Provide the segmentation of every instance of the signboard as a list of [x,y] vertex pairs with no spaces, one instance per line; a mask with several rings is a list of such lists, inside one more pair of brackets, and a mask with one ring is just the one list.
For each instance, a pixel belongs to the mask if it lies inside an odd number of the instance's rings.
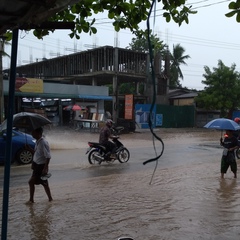
[[156,114],[156,126],[162,126],[163,124],[163,114]]
[[[151,104],[136,104],[135,107],[135,119],[138,125],[142,128],[149,128],[149,120]],[[155,127],[156,113],[156,105],[155,105],[152,112],[151,118],[152,122],[152,126],[153,128]]]
[[133,104],[134,98],[132,94],[128,94],[130,95],[125,95],[125,117],[123,118],[128,119],[132,120],[133,118]]
[[39,93],[43,93],[43,81],[42,79],[32,78],[22,78],[18,77],[17,79],[16,77],[15,90],[17,92],[24,92]]

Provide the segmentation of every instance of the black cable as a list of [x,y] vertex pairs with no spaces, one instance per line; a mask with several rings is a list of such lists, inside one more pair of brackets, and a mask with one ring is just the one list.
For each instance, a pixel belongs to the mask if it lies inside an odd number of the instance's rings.
[[[156,161],[156,166],[153,175],[154,175],[158,162],[159,159],[162,155],[164,151],[164,144],[161,138],[158,136],[156,134],[153,130],[152,118],[153,114],[153,109],[155,105],[156,99],[156,85],[155,80],[154,61],[153,51],[150,37],[151,33],[149,20],[152,12],[153,7],[155,3],[155,0],[153,0],[148,16],[147,21],[147,30],[148,34],[147,38],[149,47],[150,65],[151,69],[151,73],[153,92],[153,98],[152,103],[150,109],[150,113],[148,117],[148,122],[150,130],[153,136],[153,144],[156,155],[156,157],[143,162],[143,166],[144,165],[151,162]],[[157,155],[157,153],[155,143],[155,139],[156,139],[161,142],[162,148],[162,149],[159,155]]]

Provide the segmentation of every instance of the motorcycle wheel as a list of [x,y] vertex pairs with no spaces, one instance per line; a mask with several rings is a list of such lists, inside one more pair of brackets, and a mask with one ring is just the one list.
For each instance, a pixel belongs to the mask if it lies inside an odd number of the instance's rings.
[[240,149],[239,147],[236,151],[236,156],[239,160],[240,158]]
[[98,164],[99,164],[99,157],[101,157],[101,156],[100,152],[96,149],[92,150],[88,155],[88,159],[89,163],[93,165]]
[[130,156],[130,153],[128,149],[127,148],[123,148],[117,153],[117,157],[120,163],[125,163],[129,160]]

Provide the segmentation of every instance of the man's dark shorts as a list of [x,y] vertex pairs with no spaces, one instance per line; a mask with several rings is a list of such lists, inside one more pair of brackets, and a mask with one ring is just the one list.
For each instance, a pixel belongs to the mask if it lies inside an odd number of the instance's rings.
[[235,158],[231,159],[227,158],[229,157],[223,156],[222,155],[221,164],[221,173],[226,173],[230,165],[231,172],[232,171],[234,173],[238,172],[237,171],[237,164]]
[[45,185],[48,185],[48,180],[42,180],[41,178],[43,169],[44,169],[45,164],[37,164],[34,162],[32,162],[32,168],[33,172],[32,173],[32,177],[36,178],[35,179],[35,185],[39,185],[39,184],[47,186]]

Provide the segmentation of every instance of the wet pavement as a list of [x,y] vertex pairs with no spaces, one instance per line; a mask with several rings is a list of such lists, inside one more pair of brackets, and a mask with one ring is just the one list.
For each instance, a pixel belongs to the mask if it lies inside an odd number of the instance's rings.
[[[224,180],[220,180],[220,161],[222,150],[219,144],[220,132],[206,129],[161,129],[156,132],[164,141],[164,155],[157,161],[143,166],[143,162],[155,156],[152,135],[147,130],[139,130],[135,133],[123,134],[120,139],[129,150],[131,155],[129,162],[122,164],[116,161],[112,164],[90,165],[85,154],[87,147],[87,141],[98,141],[98,133],[76,132],[65,129],[47,130],[45,133],[52,150],[52,156],[50,168],[52,175],[49,181],[54,201],[49,203],[41,185],[36,187],[35,203],[31,205],[26,205],[29,195],[27,182],[31,173],[30,166],[22,166],[12,165],[11,172],[9,207],[8,239],[41,240],[71,239],[96,240],[114,240],[121,236],[129,236],[137,240],[214,239],[221,240],[240,239],[240,221],[239,217],[240,207],[240,184],[238,179],[233,179],[233,175],[229,170]],[[161,152],[161,144],[155,140],[157,152]],[[1,183],[3,176],[3,167],[0,167]]]

